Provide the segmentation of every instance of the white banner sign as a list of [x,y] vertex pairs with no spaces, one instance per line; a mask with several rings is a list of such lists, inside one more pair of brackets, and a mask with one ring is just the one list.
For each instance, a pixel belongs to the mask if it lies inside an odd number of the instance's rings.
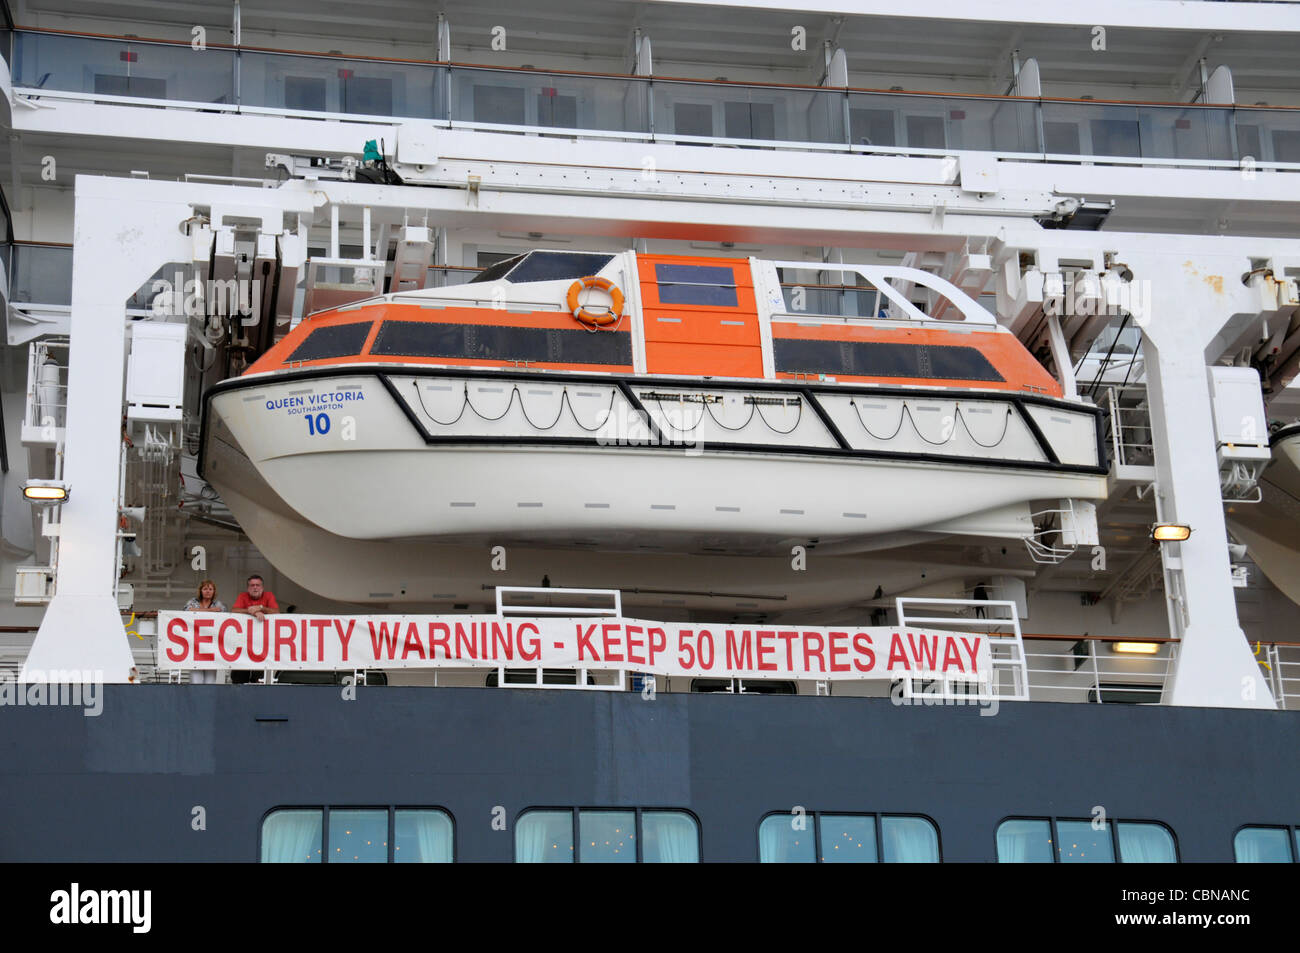
[[259,620],[246,615],[160,611],[157,663],[161,669],[340,670],[357,669],[534,667],[600,670],[626,670],[671,676],[864,680],[926,675],[974,680],[990,675],[990,652],[985,634],[878,627],[856,628],[764,628],[668,623],[609,617],[558,618],[485,615],[427,616],[357,616],[272,615]]

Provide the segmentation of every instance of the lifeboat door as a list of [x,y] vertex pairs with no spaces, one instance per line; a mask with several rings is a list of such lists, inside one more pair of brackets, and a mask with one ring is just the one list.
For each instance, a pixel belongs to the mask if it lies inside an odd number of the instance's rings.
[[638,255],[647,374],[763,378],[761,337],[749,262],[744,259]]

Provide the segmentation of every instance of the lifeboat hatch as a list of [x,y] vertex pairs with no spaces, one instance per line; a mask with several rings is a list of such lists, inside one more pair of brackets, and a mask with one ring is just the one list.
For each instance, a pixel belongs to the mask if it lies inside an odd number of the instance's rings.
[[740,259],[663,256],[638,256],[646,355],[646,369],[649,374],[763,378],[761,338],[752,277],[748,262]]

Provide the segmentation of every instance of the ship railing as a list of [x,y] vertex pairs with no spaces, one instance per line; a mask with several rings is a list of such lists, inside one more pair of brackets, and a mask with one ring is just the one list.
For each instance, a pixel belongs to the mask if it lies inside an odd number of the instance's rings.
[[1014,601],[900,597],[895,600],[899,628],[905,630],[912,626],[947,629],[956,627],[959,631],[982,634],[985,638],[990,651],[991,670],[972,679],[969,674],[946,674],[942,676],[906,677],[901,680],[902,698],[930,703],[946,701],[967,704],[999,700],[1029,700],[1031,696],[1025,651],[1020,628],[1018,604]]
[[[999,651],[994,657],[995,673],[1003,670],[991,683],[999,700],[1019,699],[1040,702],[1104,704],[1159,704],[1177,657],[1177,639],[1128,636],[1086,636],[1022,633],[1025,693],[1015,693],[1018,666],[1009,652]],[[1300,711],[1300,642],[1253,642],[1262,677],[1273,695],[1278,709]],[[156,636],[148,611],[124,621],[140,683],[176,683],[188,680],[183,672],[158,670],[155,666]],[[947,685],[934,685],[932,679],[918,679],[902,686],[910,698],[932,703],[946,700],[973,704],[994,698],[978,683],[951,680]],[[17,678],[36,632],[34,626],[0,626],[0,677]],[[576,688],[592,679],[570,677],[569,684],[557,684],[556,673],[547,669],[544,681],[527,681],[513,665],[508,674],[498,671],[498,684],[508,687]],[[931,624],[939,628],[965,623],[1002,624],[1004,638],[1011,619],[961,618],[944,614]],[[1145,643],[1156,647],[1151,654],[1116,653],[1112,646],[1127,642]],[[997,603],[965,600],[947,600],[961,612],[974,612]],[[651,686],[650,677],[633,675],[631,685],[635,691]],[[586,685],[590,689],[621,690],[627,678],[618,684]],[[348,671],[358,684],[367,684],[366,671]],[[566,613],[582,608],[590,615],[610,615],[587,606],[565,608]],[[920,624],[922,618],[908,615],[906,622]],[[275,678],[258,677],[266,684],[276,684]],[[519,606],[520,613],[534,607]]]
[[1051,162],[1210,168],[1300,170],[1300,109],[1219,104],[1123,102],[860,89],[639,76],[330,54],[86,34],[64,31],[20,29],[12,32],[12,83],[15,93],[30,100],[62,99],[367,122],[417,119],[459,128],[532,135],[667,142],[700,146],[941,157],[957,151],[990,152],[1007,158]]
[[[857,307],[868,304],[872,315],[899,320],[930,322],[941,320],[996,326],[996,317],[965,292],[944,278],[916,267],[897,265],[869,265],[841,263],[812,263],[793,260],[765,260],[763,264],[778,269],[810,271],[841,275],[859,281]],[[799,286],[781,285],[786,314],[773,315],[782,319],[813,318],[817,315],[808,313],[806,291],[801,295]],[[924,311],[910,300],[918,291],[929,299]],[[830,305],[832,301],[816,301],[814,305]],[[828,286],[837,289],[845,286]]]
[[[568,617],[605,617],[618,618],[622,616],[621,592],[616,590],[538,587],[500,587],[495,588],[496,610],[497,616],[544,615]],[[502,688],[554,688],[558,689],[624,691],[628,682],[628,670],[598,671],[580,667],[573,671],[573,679],[553,679],[551,671],[542,666],[524,667],[512,664],[508,670],[505,665],[498,667],[496,685]],[[534,677],[530,682],[526,677],[529,673]]]
[[[1160,704],[1167,678],[1173,672],[1177,654],[1177,639],[1127,636],[1090,636],[1025,634],[1030,700],[1058,702]],[[1142,653],[1116,651],[1116,646],[1127,648],[1142,647]]]
[[1254,642],[1252,647],[1262,675],[1271,691],[1279,709],[1286,710],[1300,710],[1300,642],[1277,641],[1273,642]]

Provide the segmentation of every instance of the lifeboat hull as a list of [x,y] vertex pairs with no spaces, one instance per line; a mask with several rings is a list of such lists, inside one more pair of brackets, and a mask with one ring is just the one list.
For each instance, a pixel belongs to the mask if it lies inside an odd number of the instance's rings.
[[[399,550],[403,559],[438,564],[445,579],[461,564],[485,565],[491,546],[575,551],[538,562],[538,567],[572,562],[575,575],[555,585],[647,586],[647,561],[697,557],[712,590],[754,581],[758,562],[771,561],[774,585],[790,586],[792,547],[801,544],[841,557],[954,534],[1007,539],[1031,534],[1030,501],[1104,497],[1105,473],[1092,408],[1044,398],[1031,403],[1013,395],[792,386],[756,382],[497,373],[386,367],[247,376],[220,386],[208,396],[202,475],[216,487],[258,547],[301,584],[320,592],[314,569],[284,549],[299,549],[320,567],[322,551],[375,546],[386,565]],[[403,601],[402,586],[367,584],[349,589],[349,601]],[[666,587],[693,588],[677,566],[661,575]],[[846,563],[840,585],[863,570]],[[610,561],[611,552],[637,555]]]

